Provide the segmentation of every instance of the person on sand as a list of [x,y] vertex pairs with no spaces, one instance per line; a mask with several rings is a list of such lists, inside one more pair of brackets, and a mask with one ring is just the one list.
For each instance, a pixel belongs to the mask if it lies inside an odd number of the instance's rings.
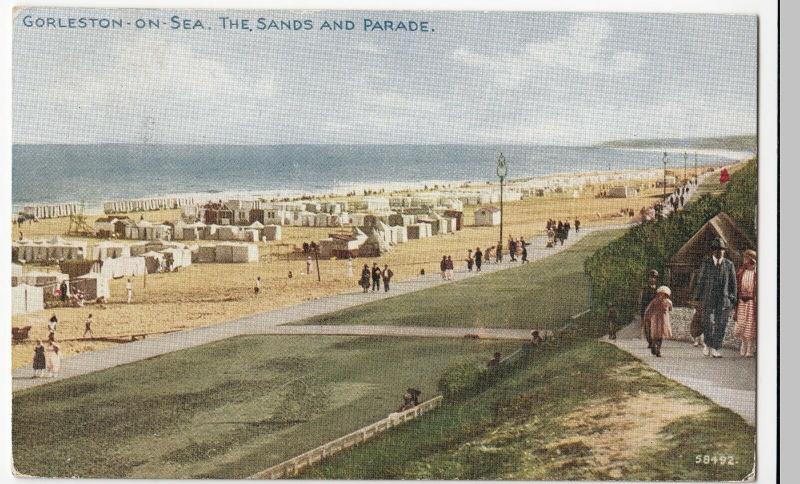
[[736,323],[733,335],[741,340],[740,352],[742,356],[752,357],[756,340],[756,313],[757,278],[756,265],[757,258],[755,250],[746,250],[744,254],[744,263],[737,273],[737,283],[739,291],[737,304],[734,313]]
[[370,270],[368,265],[364,264],[359,282],[359,284],[362,288],[364,293],[368,292],[370,284]]
[[288,279],[292,279],[293,278],[293,274],[291,270],[289,271],[288,272]]
[[667,286],[661,286],[656,290],[657,296],[650,303],[645,311],[645,319],[650,325],[650,330],[652,342],[651,353],[657,357],[661,357],[661,350],[663,339],[672,339],[672,332],[669,314],[672,310],[673,305],[670,299],[671,291]]
[[650,302],[656,297],[656,292],[659,274],[657,270],[653,269],[648,272],[648,278],[647,283],[641,289],[639,297],[639,312],[641,328],[641,332],[648,344],[648,349],[652,349],[652,341],[650,333],[650,326],[645,317],[645,311]]
[[126,284],[127,302],[129,305],[132,301],[133,295],[133,287],[132,282],[130,278],[128,278]]
[[306,260],[306,275],[310,275],[312,270],[312,261],[311,256],[308,256]]
[[34,348],[33,367],[34,373],[34,378],[42,377],[46,368],[45,348],[43,345],[41,340],[37,340],[37,344]]
[[260,276],[257,276],[255,281],[255,285],[254,290],[255,295],[257,295],[260,293],[261,289],[261,280]]
[[50,319],[48,323],[48,341],[55,341],[55,334],[57,329],[58,321],[56,314],[53,314]]
[[576,218],[574,222],[575,232],[578,233],[580,228],[580,220]]
[[346,262],[347,274],[348,279],[352,279],[352,278],[354,274],[353,261],[352,256],[349,256]]
[[475,251],[474,257],[476,272],[480,272],[483,260],[483,254],[481,251],[480,247],[477,247]]
[[390,286],[390,282],[393,276],[393,272],[388,265],[385,265],[384,269],[381,274],[385,292],[389,292]]
[[92,314],[90,313],[85,321],[85,330],[83,334],[83,338],[93,337],[92,326],[93,323]]

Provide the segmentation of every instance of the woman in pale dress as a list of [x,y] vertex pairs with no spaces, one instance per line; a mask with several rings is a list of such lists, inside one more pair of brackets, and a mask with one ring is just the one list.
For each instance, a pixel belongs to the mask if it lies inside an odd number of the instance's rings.
[[757,255],[755,251],[747,250],[744,254],[744,263],[737,273],[738,300],[734,314],[735,323],[734,336],[741,340],[740,354],[746,357],[752,357],[756,340],[757,329],[756,316],[757,275],[756,268]]
[[48,349],[47,362],[47,367],[50,377],[54,377],[57,376],[60,370],[60,348],[55,342],[51,342]]
[[671,291],[667,286],[661,286],[656,291],[656,297],[650,302],[645,311],[644,319],[650,323],[652,347],[650,352],[657,357],[661,357],[661,348],[663,340],[672,338],[672,331],[670,319],[670,315],[673,305],[670,299]]
[[349,278],[353,278],[354,274],[353,265],[353,261],[352,257],[348,257],[346,264],[347,272],[347,277]]

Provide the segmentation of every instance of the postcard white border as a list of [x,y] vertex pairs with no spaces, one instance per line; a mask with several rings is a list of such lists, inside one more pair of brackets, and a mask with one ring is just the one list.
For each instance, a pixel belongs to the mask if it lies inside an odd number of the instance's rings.
[[[774,482],[776,472],[777,438],[777,399],[775,390],[777,383],[777,299],[777,185],[778,174],[777,153],[777,123],[778,15],[777,2],[761,2],[754,0],[686,0],[658,1],[612,0],[598,1],[564,0],[515,1],[503,0],[439,0],[434,3],[423,0],[348,0],[275,0],[268,2],[238,0],[224,3],[208,0],[80,1],[57,0],[43,1],[2,1],[3,10],[0,14],[0,94],[0,194],[0,219],[2,226],[0,233],[0,253],[9,253],[11,238],[11,62],[12,10],[13,6],[166,8],[251,9],[295,9],[437,10],[577,11],[707,13],[752,14],[759,16],[759,204],[759,285],[763,295],[759,305],[760,326],[758,364],[757,438],[757,482]],[[11,381],[10,337],[1,340],[5,356],[0,365],[2,380],[2,411],[5,423],[10,423]],[[1,425],[5,431],[0,443],[4,462],[11,462],[11,425]],[[10,326],[10,291],[0,291],[0,313],[6,326]],[[7,281],[10,276],[10,259],[0,257],[0,278]],[[8,466],[2,470],[3,481],[14,479]],[[71,479],[54,479],[47,482],[77,482]]]

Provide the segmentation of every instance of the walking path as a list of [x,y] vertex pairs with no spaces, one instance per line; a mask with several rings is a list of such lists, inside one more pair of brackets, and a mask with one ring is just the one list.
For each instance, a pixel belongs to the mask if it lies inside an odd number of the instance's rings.
[[[176,332],[162,336],[119,345],[107,349],[88,352],[62,358],[59,376],[52,378],[33,378],[33,370],[29,367],[14,369],[12,375],[12,389],[16,391],[114,367],[240,335],[269,334],[327,334],[445,337],[463,337],[468,334],[476,334],[476,328],[411,328],[379,325],[373,326],[319,326],[281,327],[289,323],[386,298],[422,290],[498,271],[520,266],[520,262],[511,262],[506,254],[502,263],[483,264],[482,272],[468,272],[463,268],[457,269],[454,281],[444,281],[439,274],[431,274],[393,284],[390,292],[362,293],[360,289],[350,292],[317,299],[284,308],[256,314],[234,320],[205,327]],[[623,227],[624,225],[583,228],[579,233],[572,232],[563,246],[559,245],[552,248],[545,248],[546,236],[529,237],[528,256],[530,261],[539,260],[557,254],[570,247],[589,233]],[[530,335],[523,330],[481,329],[481,337],[500,339],[527,339]]]
[[695,347],[689,342],[665,340],[662,347],[662,357],[658,358],[651,354],[644,339],[639,339],[639,328],[637,324],[631,324],[617,333],[617,340],[605,340],[634,356],[661,374],[702,394],[720,406],[728,408],[741,416],[751,425],[755,425],[756,405],[756,359],[742,357],[738,352],[722,348],[722,359],[703,356],[702,347]]

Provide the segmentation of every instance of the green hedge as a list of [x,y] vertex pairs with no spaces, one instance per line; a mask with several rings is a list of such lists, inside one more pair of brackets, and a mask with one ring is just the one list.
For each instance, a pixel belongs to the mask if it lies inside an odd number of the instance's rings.
[[752,160],[732,175],[724,193],[719,196],[704,195],[688,204],[684,209],[660,221],[643,224],[633,228],[626,234],[595,253],[585,263],[584,267],[591,284],[593,308],[597,317],[601,317],[607,302],[616,302],[623,320],[630,320],[636,310],[639,292],[649,269],[655,269],[663,274],[666,262],[709,220],[721,212],[727,212],[752,240],[756,240],[755,218],[757,201],[757,160]]

